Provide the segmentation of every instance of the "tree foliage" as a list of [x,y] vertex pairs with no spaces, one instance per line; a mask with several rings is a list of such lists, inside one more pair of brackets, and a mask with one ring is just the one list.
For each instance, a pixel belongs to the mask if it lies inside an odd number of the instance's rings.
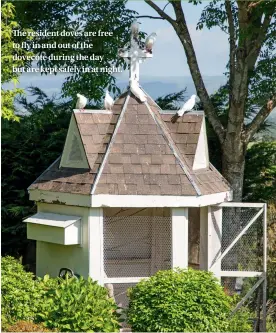
[[54,101],[54,98],[50,98],[37,88],[33,88],[29,90],[35,97],[34,102],[27,102],[26,98],[22,97],[20,104],[30,115],[21,117],[21,122],[10,122],[6,120],[2,120],[2,222],[2,254],[8,253],[17,257],[23,254],[29,242],[26,236],[26,227],[22,220],[25,217],[36,212],[35,204],[29,200],[27,189],[30,184],[61,154],[64,144],[71,114],[71,101],[67,102]]
[[246,156],[245,175],[244,192],[244,196],[245,200],[250,201],[260,201],[264,202],[276,200],[276,142],[258,142],[254,143],[248,148]]
[[[245,11],[237,1],[229,0],[228,5],[223,1],[214,0],[210,2],[203,10],[199,21],[197,25],[197,29],[218,27],[224,32],[229,35],[229,43],[233,43],[233,50],[234,63],[232,65],[230,57],[227,67],[227,76],[230,81],[230,66],[235,66],[239,57],[238,52],[239,48],[244,47],[243,43],[247,40],[252,48],[249,52],[248,58],[252,57],[252,62],[255,62],[255,68],[249,61],[248,86],[248,92],[245,111],[245,116],[249,116],[252,120],[256,115],[262,106],[269,100],[276,90],[276,56],[275,51],[276,37],[274,32],[276,28],[276,21],[275,4],[268,1],[261,1],[256,5],[252,2],[248,2],[247,11],[247,16],[248,24],[243,26],[241,19],[242,11]],[[262,37],[260,33],[262,29],[264,30]],[[231,21],[232,20],[233,25],[230,29]],[[232,17],[229,16],[231,10]],[[265,21],[262,20],[265,16]]]
[[1,25],[1,49],[2,53],[1,58],[1,76],[2,84],[9,83],[14,85],[14,89],[5,89],[1,86],[1,114],[3,118],[10,120],[14,120],[18,121],[19,117],[15,115],[14,102],[16,96],[23,93],[23,89],[16,88],[16,84],[18,83],[19,74],[13,71],[13,67],[24,67],[28,65],[27,61],[19,60],[14,60],[13,57],[15,54],[27,56],[33,54],[20,47],[14,49],[14,42],[22,42],[22,39],[19,41],[14,38],[13,33],[13,29],[18,29],[20,28],[19,24],[15,21],[15,6],[10,2],[3,2],[1,9],[2,18]]
[[179,108],[179,104],[180,102],[183,103],[185,99],[186,88],[178,92],[169,94],[162,96],[158,97],[155,101],[162,110],[178,110]]
[[[126,0],[120,0],[86,1],[76,0],[74,1],[55,2],[49,1],[27,1],[17,2],[16,6],[17,10],[17,20],[25,27],[30,27],[34,30],[62,31],[87,33],[95,31],[112,32],[113,36],[93,36],[45,37],[35,37],[33,42],[40,43],[70,43],[85,42],[93,45],[93,48],[76,49],[68,48],[63,49],[59,48],[53,49],[37,48],[33,50],[37,55],[56,56],[70,56],[74,57],[80,54],[83,56],[91,56],[93,52],[98,56],[103,56],[102,62],[91,60],[50,60],[50,59],[38,61],[38,66],[49,67],[59,67],[76,66],[79,68],[86,67],[93,68],[95,72],[68,73],[62,88],[63,97],[74,97],[78,92],[97,102],[101,101],[104,94],[104,89],[107,88],[115,94],[119,92],[116,82],[115,74],[107,72],[102,72],[100,68],[126,68],[126,64],[122,58],[118,57],[118,48],[123,47],[129,40],[129,28],[134,16],[138,13],[126,8]],[[143,37],[144,33],[139,33]]]
[[[222,122],[219,116],[219,112],[205,86],[185,16],[185,11],[180,1],[169,1],[174,13],[173,17],[165,12],[166,5],[163,9],[151,0],[145,0],[158,14],[161,18],[167,20],[174,29],[182,45],[197,92],[210,123],[219,140],[222,157],[222,173],[232,186],[234,193],[234,201],[242,200],[242,193],[246,151],[248,144],[270,113],[276,105],[275,68],[275,27],[276,9],[275,2],[262,0],[258,1],[213,0],[208,3],[203,11],[197,29],[218,27],[228,35],[229,45],[229,59],[227,69],[227,101],[224,105],[225,109],[226,121]],[[196,6],[200,1],[190,1]],[[252,117],[248,123],[248,112]]]

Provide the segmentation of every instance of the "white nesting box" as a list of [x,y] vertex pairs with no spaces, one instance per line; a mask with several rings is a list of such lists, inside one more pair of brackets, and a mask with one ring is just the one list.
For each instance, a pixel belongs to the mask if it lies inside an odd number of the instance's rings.
[[27,224],[27,238],[30,239],[58,244],[65,245],[81,245],[81,217],[49,213],[38,213],[24,220]]

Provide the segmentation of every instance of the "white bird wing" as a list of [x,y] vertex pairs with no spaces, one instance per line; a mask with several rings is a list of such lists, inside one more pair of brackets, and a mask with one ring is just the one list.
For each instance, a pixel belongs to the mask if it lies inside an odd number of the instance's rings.
[[86,97],[81,95],[82,96],[78,97],[76,105],[76,107],[74,108],[78,109],[82,109],[86,106],[87,102],[87,98]]
[[114,103],[114,100],[113,99],[108,92],[109,91],[107,91],[104,102],[105,108],[107,110],[111,110],[112,107]]
[[139,25],[136,19],[131,25],[131,31],[135,37],[136,35],[137,37],[139,30]]
[[195,104],[195,100],[191,98],[183,105],[183,107],[178,111],[178,115],[180,116],[184,116],[182,115],[187,111],[188,111],[192,110]]
[[142,102],[146,102],[147,99],[144,93],[139,86],[137,82],[133,81],[132,81],[130,85],[130,89],[133,94]]

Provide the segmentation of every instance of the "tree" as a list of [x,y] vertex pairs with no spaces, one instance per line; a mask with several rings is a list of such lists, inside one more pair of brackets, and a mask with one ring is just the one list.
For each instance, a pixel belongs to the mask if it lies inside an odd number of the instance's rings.
[[[24,95],[18,101],[20,107],[25,109],[27,116],[20,116],[20,122],[11,122],[6,119],[2,119],[2,195],[1,202],[2,222],[1,226],[2,238],[2,255],[8,254],[17,257],[23,256],[23,263],[34,264],[30,252],[32,248],[32,241],[27,240],[26,229],[26,224],[21,222],[24,218],[36,212],[36,207],[34,203],[30,201],[27,189],[35,179],[53,163],[62,153],[72,112],[72,100],[65,101],[57,99],[56,96],[49,97],[42,91],[38,88],[32,87],[26,90],[35,98],[32,102],[28,102]],[[100,109],[100,105],[90,104],[87,108]]]
[[[210,29],[214,26],[220,27],[229,37],[228,85],[227,118],[225,125],[219,118],[217,110],[207,91],[198,65],[197,58],[186,21],[185,14],[180,1],[169,0],[168,2],[174,9],[175,19],[168,15],[165,11],[166,6],[162,9],[151,0],[144,1],[159,14],[159,18],[166,20],[171,24],[180,40],[186,55],[189,67],[196,89],[197,93],[200,98],[209,121],[218,137],[222,153],[222,173],[231,184],[234,192],[234,201],[242,200],[243,181],[245,164],[245,156],[248,144],[271,111],[276,105],[276,83],[275,76],[276,62],[275,47],[276,43],[275,28],[276,24],[275,19],[276,5],[274,1],[258,0],[260,1],[216,0],[211,1],[203,11],[198,26],[199,30],[205,26]],[[255,111],[255,116],[246,123],[246,117],[249,111]],[[192,2],[196,4],[201,1],[193,0]]]
[[37,88],[33,88],[29,90],[35,98],[34,102],[28,103],[23,96],[20,101],[20,106],[25,108],[29,116],[20,117],[20,122],[11,122],[5,119],[2,120],[2,223],[1,227],[2,235],[2,253],[25,258],[26,251],[31,243],[27,240],[25,223],[22,223],[22,219],[31,214],[34,214],[36,210],[34,203],[29,200],[27,189],[30,184],[59,156],[62,150],[66,136],[71,114],[69,107],[72,103],[71,101],[65,103],[50,98]]
[[[68,0],[70,1],[16,1],[17,19],[23,27],[31,27],[34,31],[45,30],[54,32],[83,33],[83,35],[77,36],[54,36],[44,37],[36,36],[33,41],[37,44],[44,43],[55,43],[60,44],[65,43],[72,44],[77,42],[82,43],[93,44],[92,48],[48,48],[38,47],[33,50],[31,42],[29,45],[30,49],[38,55],[46,55],[48,59],[38,61],[37,66],[42,67],[51,68],[55,67],[61,68],[72,67],[76,66],[80,69],[84,68],[90,68],[94,72],[80,72],[68,73],[62,88],[63,97],[74,97],[78,92],[97,102],[101,101],[104,94],[104,89],[107,88],[115,94],[120,92],[116,84],[116,79],[112,71],[114,69],[121,68],[125,69],[126,65],[123,59],[117,56],[118,49],[126,44],[129,40],[129,28],[134,16],[138,13],[126,8],[126,0],[116,0],[112,1],[108,0],[96,1]],[[93,54],[103,57],[101,61],[97,61],[89,58]],[[98,34],[98,31],[111,33],[111,35],[103,37]],[[89,59],[76,60],[76,56],[80,55]],[[62,57],[58,60],[49,58],[50,55],[57,57]],[[96,36],[88,34],[92,32],[96,32]],[[145,33],[140,32],[140,36],[143,37]],[[62,56],[68,57],[66,60]]]
[[15,39],[13,35],[13,29],[18,29],[19,27],[18,23],[14,21],[15,15],[15,9],[14,5],[10,2],[4,2],[1,8],[2,15],[1,30],[1,39],[2,45],[1,49],[2,53],[1,60],[1,68],[2,66],[1,76],[2,84],[7,83],[13,83],[15,87],[12,89],[4,89],[1,86],[1,116],[9,120],[14,120],[18,121],[19,117],[16,116],[14,112],[14,101],[16,96],[23,93],[23,89],[16,88],[16,85],[18,82],[19,73],[13,71],[13,67],[24,67],[28,65],[28,62],[21,60],[14,60],[13,57],[16,53],[19,55],[23,56],[31,55],[32,53],[21,48],[14,48]]
[[176,93],[166,94],[168,95],[158,97],[155,101],[162,110],[178,110],[179,108],[178,104],[181,102],[182,103],[184,102],[185,96],[186,88]]
[[272,142],[257,142],[253,144],[248,148],[246,156],[245,170],[244,193],[244,198],[249,201],[254,201],[258,200],[263,202],[276,201],[276,141]]

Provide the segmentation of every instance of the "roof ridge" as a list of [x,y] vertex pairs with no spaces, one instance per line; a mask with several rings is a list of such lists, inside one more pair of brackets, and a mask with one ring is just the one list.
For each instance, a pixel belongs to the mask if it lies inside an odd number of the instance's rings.
[[[191,174],[187,169],[184,162],[182,160],[183,157],[179,150],[172,139],[169,133],[166,132],[163,127],[163,123],[155,113],[150,107],[150,106],[147,101],[146,103],[145,103],[150,113],[154,120],[161,130],[167,140],[166,140],[175,157],[178,161],[182,169],[190,181],[195,190],[198,195],[201,195],[201,192],[195,180]],[[161,109],[155,101],[142,89],[145,94],[150,98],[157,107],[161,110]]]
[[99,169],[94,182],[91,189],[91,193],[89,194],[94,194],[98,183],[102,173],[108,157],[110,151],[113,143],[117,134],[118,129],[121,123],[121,121],[123,117],[126,110],[127,105],[130,97],[130,91],[127,91],[127,93],[122,110],[119,116],[115,127],[110,141],[108,145],[107,149],[105,153],[104,158]]
[[195,181],[192,176],[188,171],[186,167],[181,159],[181,154],[180,154],[178,149],[175,145],[169,134],[164,130],[163,125],[156,116],[153,110],[152,111],[147,101],[146,103],[145,103],[149,111],[149,112],[157,125],[161,130],[166,141],[167,141],[168,145],[173,153],[183,171],[188,178],[195,190],[198,195],[201,195],[201,192]]

